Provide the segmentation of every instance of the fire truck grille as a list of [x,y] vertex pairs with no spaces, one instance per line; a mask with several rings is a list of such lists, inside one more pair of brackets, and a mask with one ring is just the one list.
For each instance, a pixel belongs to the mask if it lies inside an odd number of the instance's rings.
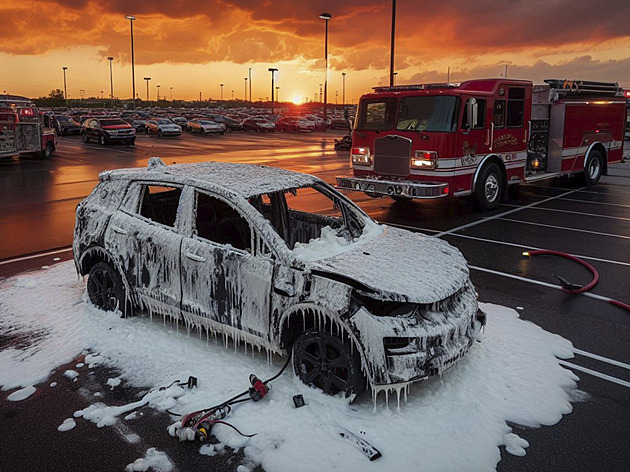
[[379,138],[374,141],[374,169],[376,173],[389,175],[404,176],[409,175],[409,167],[411,151],[411,140],[400,136],[390,135],[385,137]]

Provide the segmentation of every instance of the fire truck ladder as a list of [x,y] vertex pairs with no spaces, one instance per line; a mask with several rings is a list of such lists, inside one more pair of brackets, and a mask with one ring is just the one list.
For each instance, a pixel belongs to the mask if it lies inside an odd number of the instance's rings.
[[615,96],[623,96],[623,89],[615,82],[602,82],[579,80],[555,79],[545,79],[544,82],[548,84],[554,91],[561,95],[584,95]]

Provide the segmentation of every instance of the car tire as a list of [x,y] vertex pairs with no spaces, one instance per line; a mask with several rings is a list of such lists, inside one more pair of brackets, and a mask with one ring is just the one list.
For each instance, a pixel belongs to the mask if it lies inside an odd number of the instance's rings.
[[484,166],[481,171],[479,177],[475,190],[475,195],[478,203],[482,210],[492,210],[498,207],[503,193],[503,178],[502,173],[498,165],[494,163],[491,163]]
[[162,138],[163,136],[163,132],[160,130],[158,130],[157,134],[159,138]]
[[54,146],[52,142],[48,142],[46,145],[45,150],[44,148],[41,152],[41,157],[47,159],[51,157],[53,153],[54,149]]
[[593,186],[597,184],[601,177],[603,173],[603,157],[599,150],[595,149],[589,153],[589,156],[585,166],[583,175],[585,186]]
[[135,137],[133,140],[132,138],[129,142],[129,143],[131,146],[135,146]]
[[365,388],[365,378],[361,370],[360,361],[356,353],[352,353],[350,348],[339,338],[315,329],[310,329],[301,334],[293,344],[293,364],[295,373],[304,384],[311,386],[315,386],[328,395],[335,395],[341,393],[347,397],[352,394],[360,394]]
[[83,142],[85,143],[89,143],[89,138],[87,134],[88,133],[83,132],[82,134],[81,132],[81,137]]
[[99,141],[100,145],[104,146],[107,145],[107,140],[105,136],[103,135],[102,134],[99,138]]
[[150,129],[148,128],[147,127],[146,132],[147,136],[150,136]]
[[125,290],[120,274],[109,264],[105,262],[99,262],[90,269],[87,285],[87,292],[90,302],[95,306],[104,311],[115,312],[118,308],[123,314],[125,311],[125,305],[126,301]]

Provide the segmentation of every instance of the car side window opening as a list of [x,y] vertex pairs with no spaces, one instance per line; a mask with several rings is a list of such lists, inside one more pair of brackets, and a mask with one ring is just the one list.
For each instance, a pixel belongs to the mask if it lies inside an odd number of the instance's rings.
[[323,228],[328,227],[335,231],[337,236],[342,236],[348,239],[356,238],[360,236],[365,225],[361,218],[351,212],[346,205],[333,195],[326,192],[324,188],[312,186],[259,195],[249,199],[249,203],[261,213],[271,224],[280,237],[284,240],[289,249],[293,249],[296,243],[306,244],[312,240],[320,238]]
[[507,114],[507,127],[521,127],[523,124],[524,112],[525,92],[525,88],[510,88],[508,93]]
[[251,232],[249,224],[241,214],[224,201],[201,192],[196,192],[196,214],[194,220],[194,225],[195,234],[199,237],[220,244],[228,244],[237,249],[243,250],[251,252]]
[[[476,121],[472,124],[472,129],[482,129],[485,127],[486,107],[486,100],[484,99],[475,98],[477,105],[477,110]],[[471,99],[467,99],[464,106],[463,110],[462,129],[469,129],[468,120],[468,115],[467,111],[468,105]]]
[[503,128],[505,125],[505,100],[496,100],[494,106],[494,114],[493,121],[495,128]]
[[140,212],[139,214],[156,222],[170,227],[174,227],[177,215],[177,210],[182,189],[174,187],[154,185],[143,185],[141,197]]

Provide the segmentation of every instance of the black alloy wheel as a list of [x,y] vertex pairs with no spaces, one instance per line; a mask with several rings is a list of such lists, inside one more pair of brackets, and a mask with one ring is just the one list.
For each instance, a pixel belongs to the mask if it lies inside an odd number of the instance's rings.
[[365,389],[365,379],[361,371],[359,359],[350,353],[350,349],[338,338],[327,333],[312,329],[300,335],[293,346],[293,364],[296,375],[307,385],[317,387],[327,394],[332,396],[342,392],[346,397],[353,393],[358,394]]
[[105,311],[114,311],[117,309],[125,313],[125,291],[120,274],[110,265],[105,262],[99,262],[92,267],[89,273],[87,285],[87,292],[91,303],[97,307]]

